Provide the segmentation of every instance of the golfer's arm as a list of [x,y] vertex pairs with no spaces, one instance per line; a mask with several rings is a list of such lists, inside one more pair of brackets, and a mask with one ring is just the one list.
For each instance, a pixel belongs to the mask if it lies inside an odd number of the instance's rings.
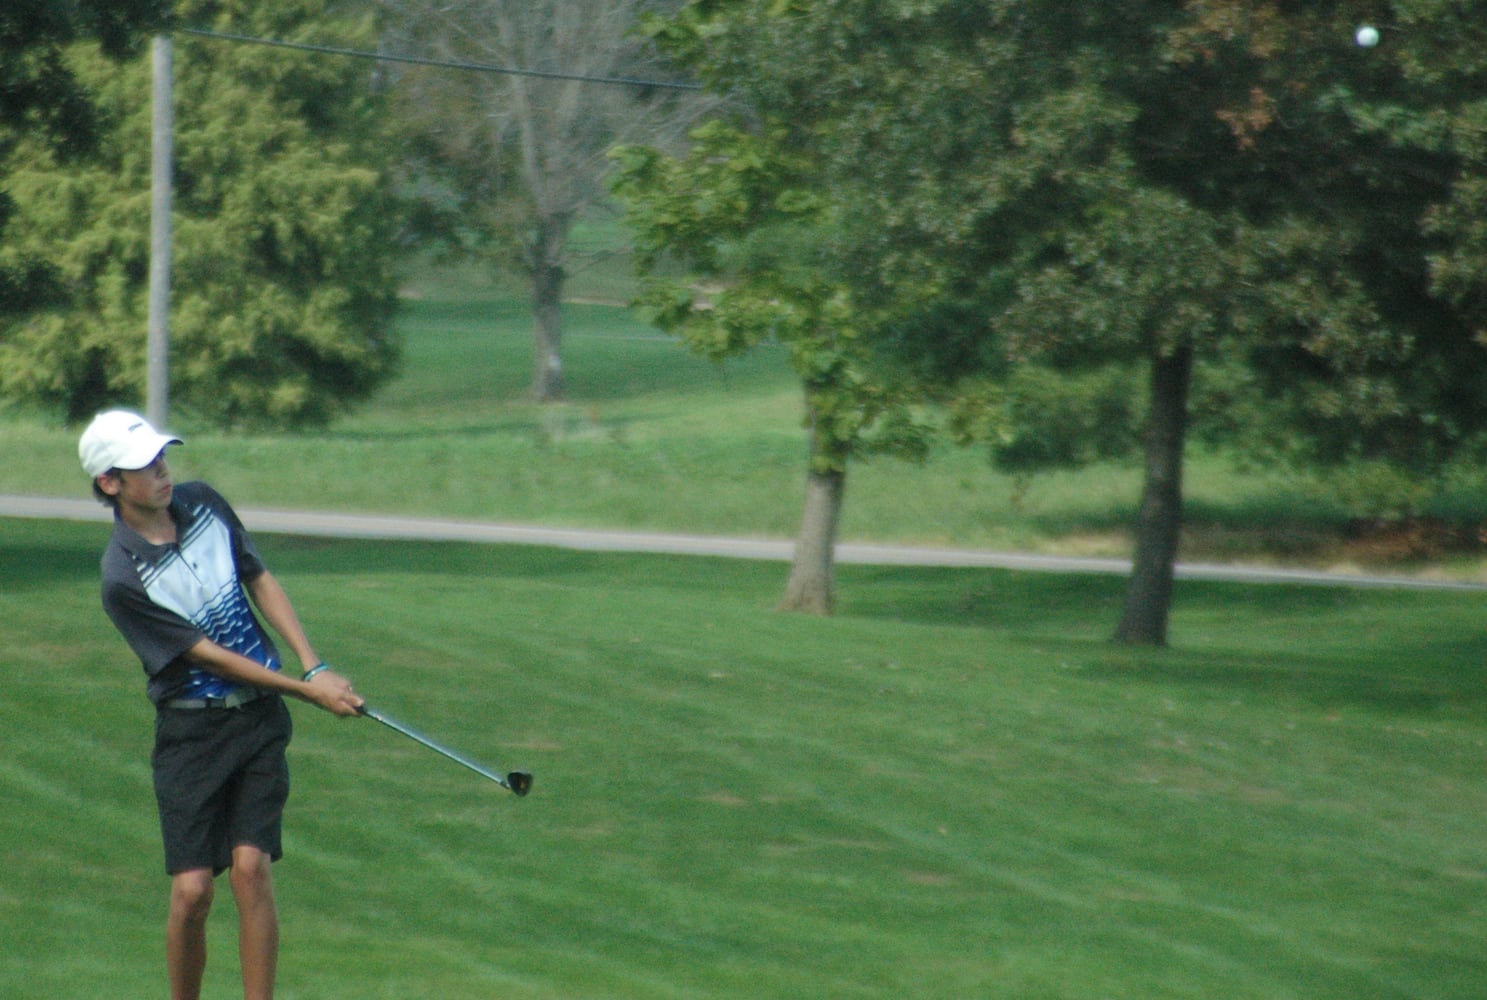
[[297,697],[307,701],[313,700],[309,694],[310,685],[270,669],[207,638],[202,638],[186,652],[185,656],[195,665],[223,679]]
[[270,572],[266,571],[246,582],[246,587],[255,605],[271,627],[294,651],[300,662],[302,672],[310,669],[320,662],[309,641],[286,591]]

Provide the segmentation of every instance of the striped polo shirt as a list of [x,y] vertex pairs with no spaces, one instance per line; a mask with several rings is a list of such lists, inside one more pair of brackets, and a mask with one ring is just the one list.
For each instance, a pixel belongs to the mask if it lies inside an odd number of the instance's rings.
[[205,483],[192,482],[176,485],[169,511],[177,527],[177,543],[152,544],[118,518],[102,561],[102,599],[105,610],[142,664],[149,679],[148,695],[157,706],[179,698],[224,698],[241,687],[187,662],[183,655],[203,637],[277,671],[280,658],[271,638],[256,617],[241,584],[266,570],[253,542],[227,501]]

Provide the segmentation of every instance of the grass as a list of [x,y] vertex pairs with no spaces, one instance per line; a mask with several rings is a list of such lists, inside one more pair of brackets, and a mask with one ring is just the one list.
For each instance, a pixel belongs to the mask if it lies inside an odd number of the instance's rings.
[[[278,884],[285,936],[280,996],[317,999],[428,996],[552,1000],[840,998],[1475,999],[1487,993],[1487,845],[1479,828],[1487,797],[1480,599],[1472,595],[1180,583],[1172,650],[1139,652],[1105,643],[1121,590],[1117,578],[843,566],[842,611],[829,621],[771,613],[780,568],[747,562],[437,544],[382,544],[267,536],[259,540],[323,649],[384,707],[496,767],[529,766],[538,776],[533,795],[520,801],[384,729],[296,707],[295,786]],[[99,526],[0,519],[0,642],[7,660],[0,826],[1,995],[19,1000],[158,994],[164,894],[147,768],[150,716],[140,673],[96,606]],[[233,911],[224,887],[214,919],[209,995],[234,995]]]
[[[1487,994],[1487,863],[1483,640],[1479,595],[1178,583],[1170,650],[1133,650],[1109,645],[1123,582],[1116,578],[894,567],[839,567],[840,613],[826,621],[771,613],[784,576],[778,564],[458,545],[348,542],[266,535],[259,540],[322,649],[384,708],[494,766],[535,770],[535,792],[520,801],[382,728],[296,708],[295,786],[278,884],[285,938],[280,996],[325,1000],[420,996],[554,1000],[841,998],[1472,1000]],[[240,505],[395,512],[545,523],[784,536],[795,530],[803,472],[798,393],[780,355],[767,352],[718,367],[692,359],[618,307],[579,305],[568,311],[569,404],[541,408],[522,401],[529,361],[525,311],[458,278],[426,283],[406,313],[407,369],[372,405],[312,435],[228,435],[183,423],[177,474],[211,479]],[[151,715],[138,669],[97,607],[98,525],[0,519],[0,646],[6,654],[0,825],[0,996],[28,1000],[158,994],[164,894],[148,769]],[[1123,554],[1138,474],[1109,467],[1013,484],[972,453],[944,449],[924,469],[883,461],[850,473],[845,538]],[[1188,556],[1312,560],[1324,554],[1341,517],[1280,470],[1248,476],[1199,454],[1190,468]],[[0,422],[0,491],[80,496],[73,431],[16,413]],[[209,996],[236,993],[232,906],[224,888],[214,918]],[[1471,509],[1469,485],[1450,502]]]

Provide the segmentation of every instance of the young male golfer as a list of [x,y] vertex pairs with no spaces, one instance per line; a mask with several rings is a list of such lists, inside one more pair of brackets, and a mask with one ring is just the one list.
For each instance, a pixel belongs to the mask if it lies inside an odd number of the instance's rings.
[[[117,410],[99,414],[81,436],[78,455],[99,499],[115,509],[115,525],[102,561],[102,598],[105,611],[142,662],[156,714],[153,773],[171,889],[166,939],[167,964],[172,1000],[197,1000],[206,962],[206,923],[217,875],[227,870],[240,917],[239,949],[245,1000],[268,1000],[273,994],[279,940],[270,864],[281,856],[281,820],[290,785],[285,751],[291,735],[291,718],[281,696],[293,695],[340,716],[355,716],[362,703],[347,679],[329,670],[317,657],[285,591],[265,567],[253,543],[227,501],[204,483],[173,484],[164,450],[181,440],[159,432],[135,413]],[[304,672],[299,680],[285,674],[273,640],[254,614],[253,606],[294,652]]]

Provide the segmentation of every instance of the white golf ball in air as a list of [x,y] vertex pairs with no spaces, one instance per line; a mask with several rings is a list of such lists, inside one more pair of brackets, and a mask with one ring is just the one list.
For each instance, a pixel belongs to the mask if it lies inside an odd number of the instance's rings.
[[1355,36],[1355,40],[1358,46],[1365,48],[1371,48],[1377,45],[1380,40],[1380,33],[1375,27],[1369,26],[1363,26],[1358,29]]

